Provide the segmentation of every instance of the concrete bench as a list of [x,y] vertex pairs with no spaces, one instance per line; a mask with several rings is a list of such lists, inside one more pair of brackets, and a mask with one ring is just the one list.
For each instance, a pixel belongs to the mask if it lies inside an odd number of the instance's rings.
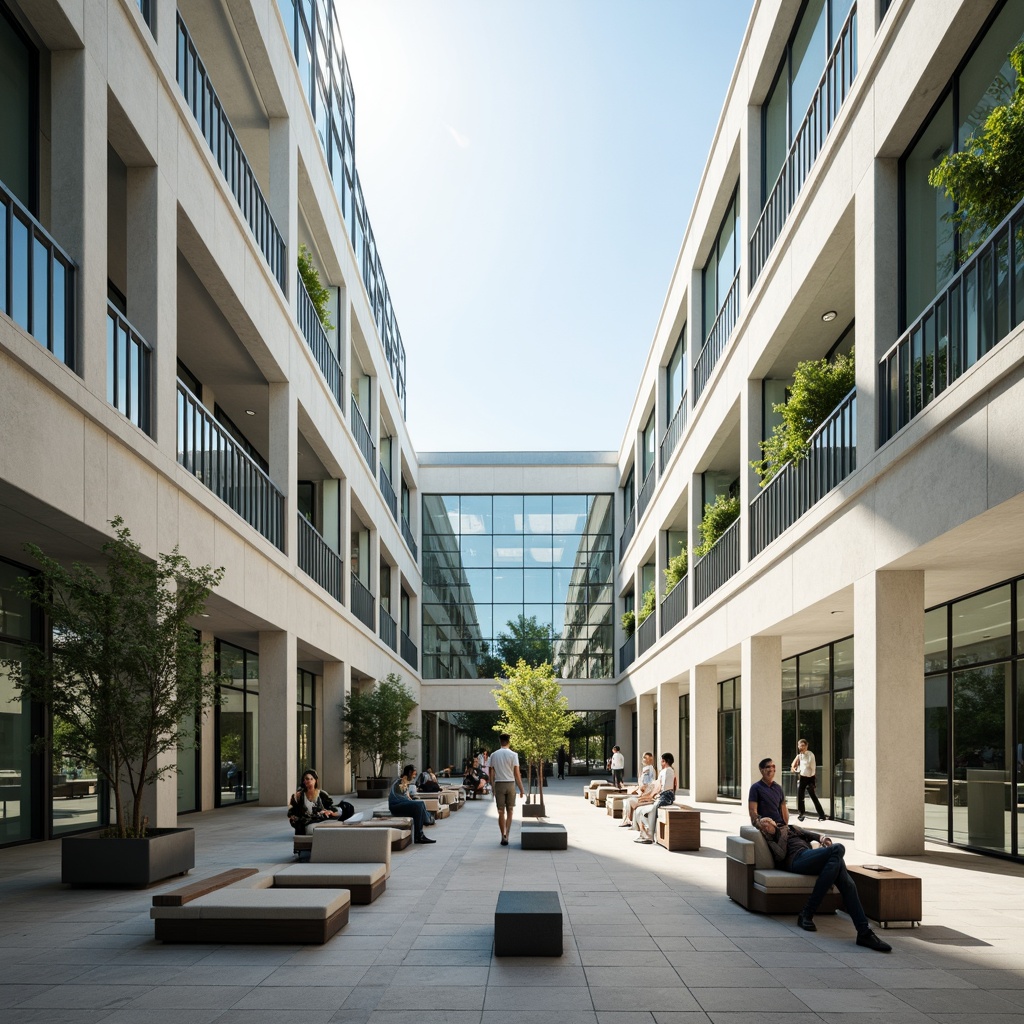
[[631,794],[622,792],[606,795],[605,804],[607,814],[614,819],[621,819],[623,816],[624,806]]
[[501,891],[499,895],[495,912],[495,933],[494,956],[561,956],[563,952],[561,905],[557,891]]
[[530,849],[561,850],[567,850],[567,831],[564,825],[555,823],[524,822],[520,830],[521,848],[525,850]]
[[[366,821],[337,823],[333,822],[321,824],[316,828],[341,829],[388,829],[392,852],[399,852],[412,844],[413,835],[411,818],[394,818],[392,819],[375,819]],[[293,839],[293,854],[312,851],[313,835],[295,835]]]
[[273,887],[278,888],[342,888],[349,890],[353,904],[370,904],[386,890],[386,882],[390,874],[391,841],[387,831],[382,829],[319,829],[314,832],[310,862],[288,865],[273,874]]
[[602,785],[594,788],[590,792],[590,799],[593,804],[598,807],[604,807],[608,796],[624,792],[617,787],[610,785]]
[[700,850],[701,834],[700,828],[701,824],[699,811],[685,805],[673,804],[658,809],[658,818],[654,837],[656,842],[671,851]]

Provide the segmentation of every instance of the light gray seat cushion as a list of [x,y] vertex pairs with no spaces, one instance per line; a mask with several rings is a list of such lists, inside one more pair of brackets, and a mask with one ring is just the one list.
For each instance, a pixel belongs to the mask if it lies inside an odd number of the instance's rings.
[[754,875],[754,885],[767,892],[788,891],[802,891],[811,892],[818,876],[794,873],[789,871],[777,869],[760,870],[755,868]]
[[150,918],[201,919],[320,920],[329,918],[350,904],[350,894],[344,889],[239,889],[229,887],[196,899],[181,907],[151,907]]
[[381,863],[312,863],[306,863],[289,865],[276,872],[273,877],[275,887],[291,888],[298,887],[331,888],[358,885],[374,885],[386,879],[385,866]]
[[309,865],[295,865],[295,867],[305,867],[320,864],[382,864],[385,870],[385,878],[390,877],[391,861],[391,837],[389,828],[337,828],[323,829],[314,832]]

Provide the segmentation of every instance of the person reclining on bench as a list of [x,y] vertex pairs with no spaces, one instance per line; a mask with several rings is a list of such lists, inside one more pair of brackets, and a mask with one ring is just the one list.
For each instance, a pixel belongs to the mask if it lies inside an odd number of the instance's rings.
[[409,764],[404,767],[402,774],[391,787],[388,800],[388,804],[391,814],[397,817],[412,817],[414,828],[414,842],[420,844],[434,844],[435,840],[427,837],[423,831],[429,811],[423,801],[413,799],[407,794],[416,772],[415,765]]

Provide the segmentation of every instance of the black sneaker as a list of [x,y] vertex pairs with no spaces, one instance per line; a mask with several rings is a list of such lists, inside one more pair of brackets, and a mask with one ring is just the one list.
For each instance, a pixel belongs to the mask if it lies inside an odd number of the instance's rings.
[[856,940],[857,945],[871,949],[878,952],[882,952],[886,953],[891,952],[892,948],[890,944],[881,939],[869,928],[863,932],[859,933]]
[[803,929],[809,931],[817,931],[812,915],[801,911],[797,919],[798,926]]
[[803,822],[805,819],[805,815],[801,813],[801,814],[798,815],[798,821]]
[[508,846],[509,842],[507,836],[502,836],[500,844],[502,846]]

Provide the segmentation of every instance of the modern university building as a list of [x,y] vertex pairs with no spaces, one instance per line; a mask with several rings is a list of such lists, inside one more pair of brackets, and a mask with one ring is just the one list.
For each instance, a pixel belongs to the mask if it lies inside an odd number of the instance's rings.
[[[11,588],[29,569],[26,541],[65,559],[95,560],[117,514],[150,556],[173,548],[227,570],[199,626],[225,679],[221,705],[198,715],[202,744],[179,749],[181,774],[150,794],[153,822],[243,801],[282,804],[302,765],[317,764],[328,791],[346,792],[362,769],[347,758],[337,708],[347,693],[398,672],[418,697],[419,760],[460,764],[467,741],[452,713],[492,708],[494,642],[521,614],[553,629],[555,665],[574,709],[588,713],[588,735],[573,755],[587,772],[618,741],[632,765],[643,749],[676,751],[682,786],[697,800],[742,799],[764,754],[787,766],[800,735],[819,756],[819,793],[833,816],[856,823],[858,847],[879,854],[914,854],[932,839],[1019,859],[1024,853],[1021,746],[1024,736],[1024,205],[966,258],[927,173],[1014,91],[1008,53],[1024,36],[1024,6],[1014,0],[756,0],[689,222],[631,409],[619,409],[624,437],[617,453],[418,454],[405,424],[406,353],[361,190],[354,147],[355,97],[331,4],[322,0],[0,0],[0,657],[47,642],[47,629]],[[30,738],[53,727],[0,676],[0,845],[45,840],[102,823],[106,800],[68,765],[29,750]],[[762,487],[751,466],[801,361],[855,352],[856,384],[813,436],[810,454]],[[703,508],[719,496],[738,499],[739,516],[707,553],[695,554]],[[296,268],[302,245],[329,289],[333,330],[324,332]],[[663,570],[684,549],[689,570],[666,594]],[[631,609],[640,625],[627,637],[620,618]]]

